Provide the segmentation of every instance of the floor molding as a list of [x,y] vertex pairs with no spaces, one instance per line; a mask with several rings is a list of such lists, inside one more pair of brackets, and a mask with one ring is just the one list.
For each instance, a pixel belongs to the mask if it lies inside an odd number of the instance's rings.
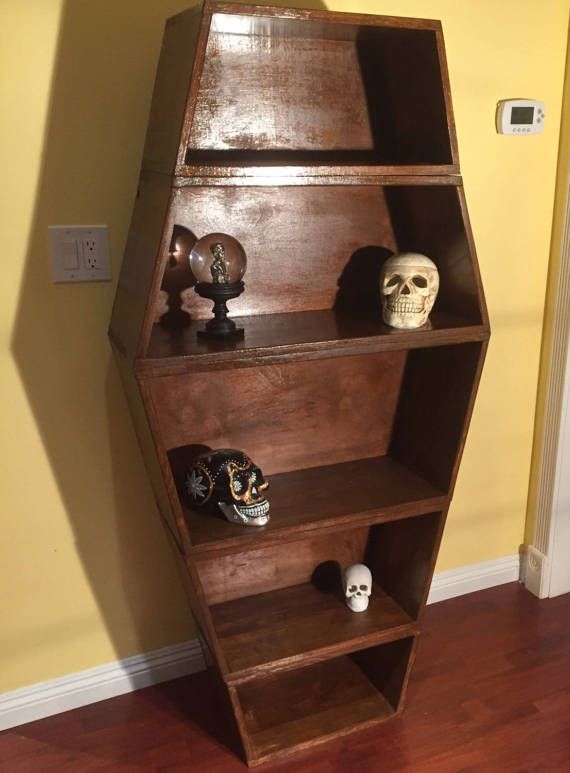
[[519,580],[520,570],[520,556],[517,554],[439,573],[434,576],[428,599],[429,604]]
[[204,669],[204,661],[199,643],[196,639],[75,673],[0,694],[0,731],[9,728],[123,694]]
[[[136,690],[204,669],[204,661],[198,640],[191,640],[184,643],[171,646],[5,693],[0,695],[0,730],[6,729]],[[520,560],[517,555],[498,559],[440,573],[434,576],[429,596],[428,604],[518,580]]]

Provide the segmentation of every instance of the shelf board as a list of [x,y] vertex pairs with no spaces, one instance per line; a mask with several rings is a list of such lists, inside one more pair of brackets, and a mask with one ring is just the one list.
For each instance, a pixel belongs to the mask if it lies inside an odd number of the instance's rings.
[[305,360],[398,350],[486,340],[488,333],[487,327],[445,312],[436,312],[431,315],[429,329],[403,331],[388,327],[376,316],[353,316],[329,310],[295,312],[233,318],[237,325],[244,328],[244,338],[239,341],[220,341],[204,342],[196,337],[197,322],[193,322],[184,330],[170,331],[157,324],[153,326],[146,357],[136,360],[136,370],[139,376],[164,375],[227,367],[244,367],[283,361]]
[[236,552],[286,540],[309,536],[311,531],[323,535],[325,530],[331,531],[403,518],[444,509],[448,501],[444,492],[427,482],[388,456],[383,456],[277,474],[269,478],[270,523],[263,527],[244,527],[206,513],[185,509],[186,522],[192,544],[192,554],[197,558],[203,556],[207,558],[214,553]]
[[374,725],[395,715],[394,709],[349,657],[342,657],[290,672],[284,673],[238,686],[237,691],[242,710],[250,748],[248,764],[253,766],[267,761]]
[[299,162],[289,163],[274,161],[270,163],[259,162],[248,165],[228,160],[222,156],[219,162],[210,163],[201,159],[195,162],[182,165],[176,170],[175,185],[182,187],[186,185],[220,184],[229,185],[274,184],[285,181],[289,184],[330,184],[331,178],[338,180],[340,185],[358,182],[363,178],[396,178],[397,182],[408,184],[408,178],[435,178],[437,184],[461,184],[459,164],[411,164],[405,165],[364,163],[357,160],[353,162],[323,163]]
[[355,614],[346,605],[341,592],[325,593],[310,582],[298,585],[217,604],[210,608],[215,629],[228,669],[225,679],[230,684],[240,683],[265,675],[309,664],[340,655],[414,635],[418,629],[411,617],[388,595],[379,586],[374,586],[368,609]]

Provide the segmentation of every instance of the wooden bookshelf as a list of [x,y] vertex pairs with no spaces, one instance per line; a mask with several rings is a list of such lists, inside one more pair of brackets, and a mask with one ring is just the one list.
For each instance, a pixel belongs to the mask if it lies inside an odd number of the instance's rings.
[[[212,680],[234,726],[244,758],[251,767],[373,725],[402,712],[424,609],[484,359],[489,326],[461,179],[442,30],[438,21],[206,2],[168,21],[157,76],[137,198],[109,333],[160,510],[187,575],[190,602],[211,668]],[[199,450],[236,447],[248,453],[268,477],[271,520],[265,527],[248,529],[184,507],[179,491],[184,472]],[[219,230],[241,241],[249,258],[244,293],[230,304],[230,313],[245,331],[242,341],[206,343],[195,336],[212,305],[196,294],[187,256],[197,238]],[[426,329],[397,331],[382,324],[377,279],[384,259],[401,250],[430,255],[440,270],[440,292]],[[367,612],[354,614],[346,606],[339,587],[342,568],[359,560],[371,567],[375,585]]]

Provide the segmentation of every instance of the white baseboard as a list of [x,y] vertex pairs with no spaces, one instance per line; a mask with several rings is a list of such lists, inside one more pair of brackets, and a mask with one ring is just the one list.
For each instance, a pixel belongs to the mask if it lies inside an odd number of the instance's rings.
[[[0,694],[0,730],[6,729],[146,687],[155,684],[202,670],[205,666],[201,649],[198,640],[191,640],[184,643],[164,648],[26,687]],[[518,580],[519,576],[519,556],[515,555],[440,573],[434,576],[428,600],[431,603]]]
[[520,570],[520,556],[517,554],[439,573],[434,576],[428,599],[429,604],[519,580]]
[[0,731],[9,728],[123,694],[204,669],[204,661],[199,643],[196,639],[75,673],[0,694]]

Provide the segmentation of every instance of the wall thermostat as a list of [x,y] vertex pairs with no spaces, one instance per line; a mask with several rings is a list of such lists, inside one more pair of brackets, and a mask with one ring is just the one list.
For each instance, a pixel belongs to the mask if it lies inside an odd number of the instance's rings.
[[496,127],[498,134],[515,135],[538,134],[543,130],[545,115],[545,103],[535,100],[521,99],[502,100],[498,103],[496,115]]

